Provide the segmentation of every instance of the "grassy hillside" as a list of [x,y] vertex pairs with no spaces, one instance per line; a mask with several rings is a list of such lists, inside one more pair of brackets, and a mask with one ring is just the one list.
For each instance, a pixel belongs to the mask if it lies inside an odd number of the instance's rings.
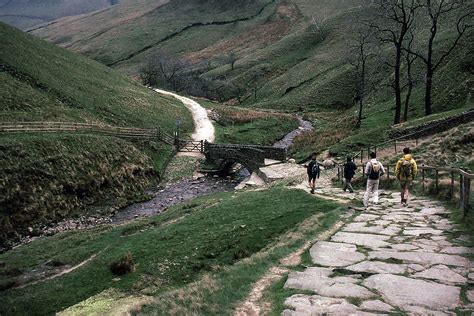
[[[38,133],[28,135],[0,134],[0,223],[1,229],[0,242],[15,239],[18,234],[26,234],[28,228],[80,213],[94,205],[103,204],[107,197],[109,207],[100,208],[102,212],[110,212],[110,206],[123,204],[159,177],[171,153],[171,148],[156,141],[126,141],[118,138],[79,134],[58,134]],[[146,128],[160,127],[169,132],[173,132],[176,117],[181,117],[184,133],[192,130],[192,119],[187,109],[174,99],[164,98],[125,76],[90,59],[77,55],[21,32],[4,24],[0,24],[0,87],[0,122],[29,121],[57,121],[84,122]]]
[[[209,89],[215,95],[221,94],[233,104],[239,99],[241,106],[304,113],[313,118],[320,129],[313,135],[329,135],[336,142],[348,136],[353,136],[347,143],[359,143],[384,139],[386,126],[393,123],[394,93],[388,86],[392,77],[390,71],[372,61],[368,66],[369,88],[361,129],[354,130],[354,117],[358,111],[354,101],[355,89],[354,68],[350,65],[352,39],[358,22],[374,16],[374,8],[361,5],[367,2],[362,0],[339,1],[319,0],[203,1],[185,1],[174,0],[155,3],[144,1],[119,5],[101,14],[63,20],[53,25],[35,30],[34,34],[67,48],[84,54],[133,76],[158,53],[165,52],[189,63],[187,71],[207,82],[211,82]],[[462,43],[440,68],[434,79],[434,112],[441,112],[464,107],[473,107],[469,95],[472,91],[472,71],[474,43],[471,31]],[[416,68],[417,83],[413,92],[408,119],[412,120],[423,116],[423,72],[419,64]],[[435,44],[436,52],[446,49],[455,34],[446,27],[456,17],[455,13],[445,20]],[[329,146],[313,146],[319,140],[312,136],[299,152],[307,152]],[[377,45],[382,59],[391,57],[390,46]],[[229,63],[223,62],[223,56],[233,53],[237,59],[233,70]],[[419,38],[426,38],[426,23],[420,23],[416,31]],[[324,32],[316,32],[312,20],[318,22]],[[346,124],[334,124],[333,115]]]
[[21,29],[26,29],[30,27],[57,19],[66,16],[70,16],[88,13],[97,10],[109,7],[119,1],[117,0],[45,0],[40,1],[28,0],[17,1],[3,0],[0,3],[0,21],[4,22]]

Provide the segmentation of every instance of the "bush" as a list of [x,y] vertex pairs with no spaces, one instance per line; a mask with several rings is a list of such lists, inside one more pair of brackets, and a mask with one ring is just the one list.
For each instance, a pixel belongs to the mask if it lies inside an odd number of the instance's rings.
[[122,275],[136,271],[135,270],[135,263],[133,259],[131,252],[127,252],[120,260],[111,264],[110,267],[111,272],[116,275]]

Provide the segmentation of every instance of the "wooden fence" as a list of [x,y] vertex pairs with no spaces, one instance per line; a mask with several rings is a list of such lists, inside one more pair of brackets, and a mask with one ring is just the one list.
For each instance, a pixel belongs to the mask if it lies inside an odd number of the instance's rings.
[[174,145],[175,141],[174,137],[164,131],[159,127],[155,129],[148,129],[124,127],[83,123],[61,122],[0,122],[0,133],[26,133],[49,132],[78,132],[99,134],[125,138],[141,138],[150,139],[154,138],[162,141],[167,144]]
[[[450,200],[457,200],[459,203],[459,207],[463,212],[463,216],[466,217],[472,207],[472,199],[474,195],[471,191],[471,182],[474,178],[474,174],[469,173],[464,170],[457,168],[443,167],[439,167],[420,165],[422,166],[418,166],[418,175],[414,183],[421,181],[421,187],[423,194],[430,194],[441,195]],[[382,181],[386,180],[390,183],[397,180],[394,167],[389,165],[384,166],[386,173],[381,179]],[[343,170],[344,166],[338,164],[337,167],[339,181],[343,182]],[[362,175],[365,179],[365,173],[362,169]],[[361,168],[365,169],[364,164]]]

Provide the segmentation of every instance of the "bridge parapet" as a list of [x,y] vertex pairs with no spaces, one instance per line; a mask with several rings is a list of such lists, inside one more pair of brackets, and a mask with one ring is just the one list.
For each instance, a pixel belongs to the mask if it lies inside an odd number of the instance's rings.
[[265,146],[252,145],[230,144],[217,144],[205,142],[204,147],[204,154],[208,160],[215,162],[223,167],[228,166],[233,162],[237,162],[241,163],[253,171],[255,171],[259,168],[265,165],[265,159],[270,159],[282,161],[286,160],[287,156],[287,150],[284,148]]

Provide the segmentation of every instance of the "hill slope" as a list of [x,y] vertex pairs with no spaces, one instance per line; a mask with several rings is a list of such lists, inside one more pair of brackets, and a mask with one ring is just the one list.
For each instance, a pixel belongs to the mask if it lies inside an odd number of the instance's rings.
[[[25,233],[28,227],[38,225],[80,213],[94,205],[104,204],[105,199],[112,200],[107,207],[101,207],[99,211],[108,212],[115,206],[125,203],[153,181],[162,170],[171,152],[171,148],[156,141],[126,141],[118,138],[83,134],[59,134],[38,133],[34,134],[0,134],[0,225],[1,229],[0,242],[13,239],[17,233]],[[173,99],[164,98],[123,75],[87,58],[77,55],[21,32],[4,24],[0,24],[0,86],[0,102],[2,106],[0,113],[0,122],[29,121],[67,121],[149,128],[161,127],[172,133],[176,117],[181,117],[184,132],[192,130],[192,118],[184,106]]]
[[2,0],[0,3],[0,21],[10,24],[21,29],[26,29],[30,27],[66,16],[70,16],[88,13],[97,10],[109,7],[119,2],[116,0],[64,0],[60,1],[54,0],[44,0],[40,1],[28,0]]
[[[136,3],[124,3],[98,14],[64,19],[52,25],[37,29],[32,33],[54,43],[86,55],[131,75],[137,75],[141,68],[160,53],[175,56],[188,63],[187,71],[190,77],[195,79],[196,75],[208,85],[204,88],[191,87],[187,92],[219,98],[225,101],[234,98],[239,99],[243,105],[297,112],[342,111],[344,116],[353,116],[356,109],[354,105],[355,86],[354,71],[350,63],[351,56],[350,45],[358,22],[374,15],[374,7],[363,6],[364,0],[335,1],[321,0],[197,1],[184,1],[178,0],[154,2],[144,0]],[[435,81],[434,109],[438,112],[467,105],[467,96],[472,89],[470,68],[473,61],[472,33],[440,69]],[[393,93],[387,86],[392,77],[389,71],[373,63],[369,71],[371,79],[365,125],[370,127],[375,119],[383,126],[392,122]],[[419,73],[414,93],[409,118],[422,117],[423,74]],[[455,35],[443,27],[436,43],[436,49],[445,48]],[[390,58],[389,45],[380,47],[381,59]],[[236,62],[233,68],[222,58],[229,54],[235,54]],[[417,30],[420,37],[425,37],[424,23]],[[315,30],[314,21],[323,29],[322,34]]]

